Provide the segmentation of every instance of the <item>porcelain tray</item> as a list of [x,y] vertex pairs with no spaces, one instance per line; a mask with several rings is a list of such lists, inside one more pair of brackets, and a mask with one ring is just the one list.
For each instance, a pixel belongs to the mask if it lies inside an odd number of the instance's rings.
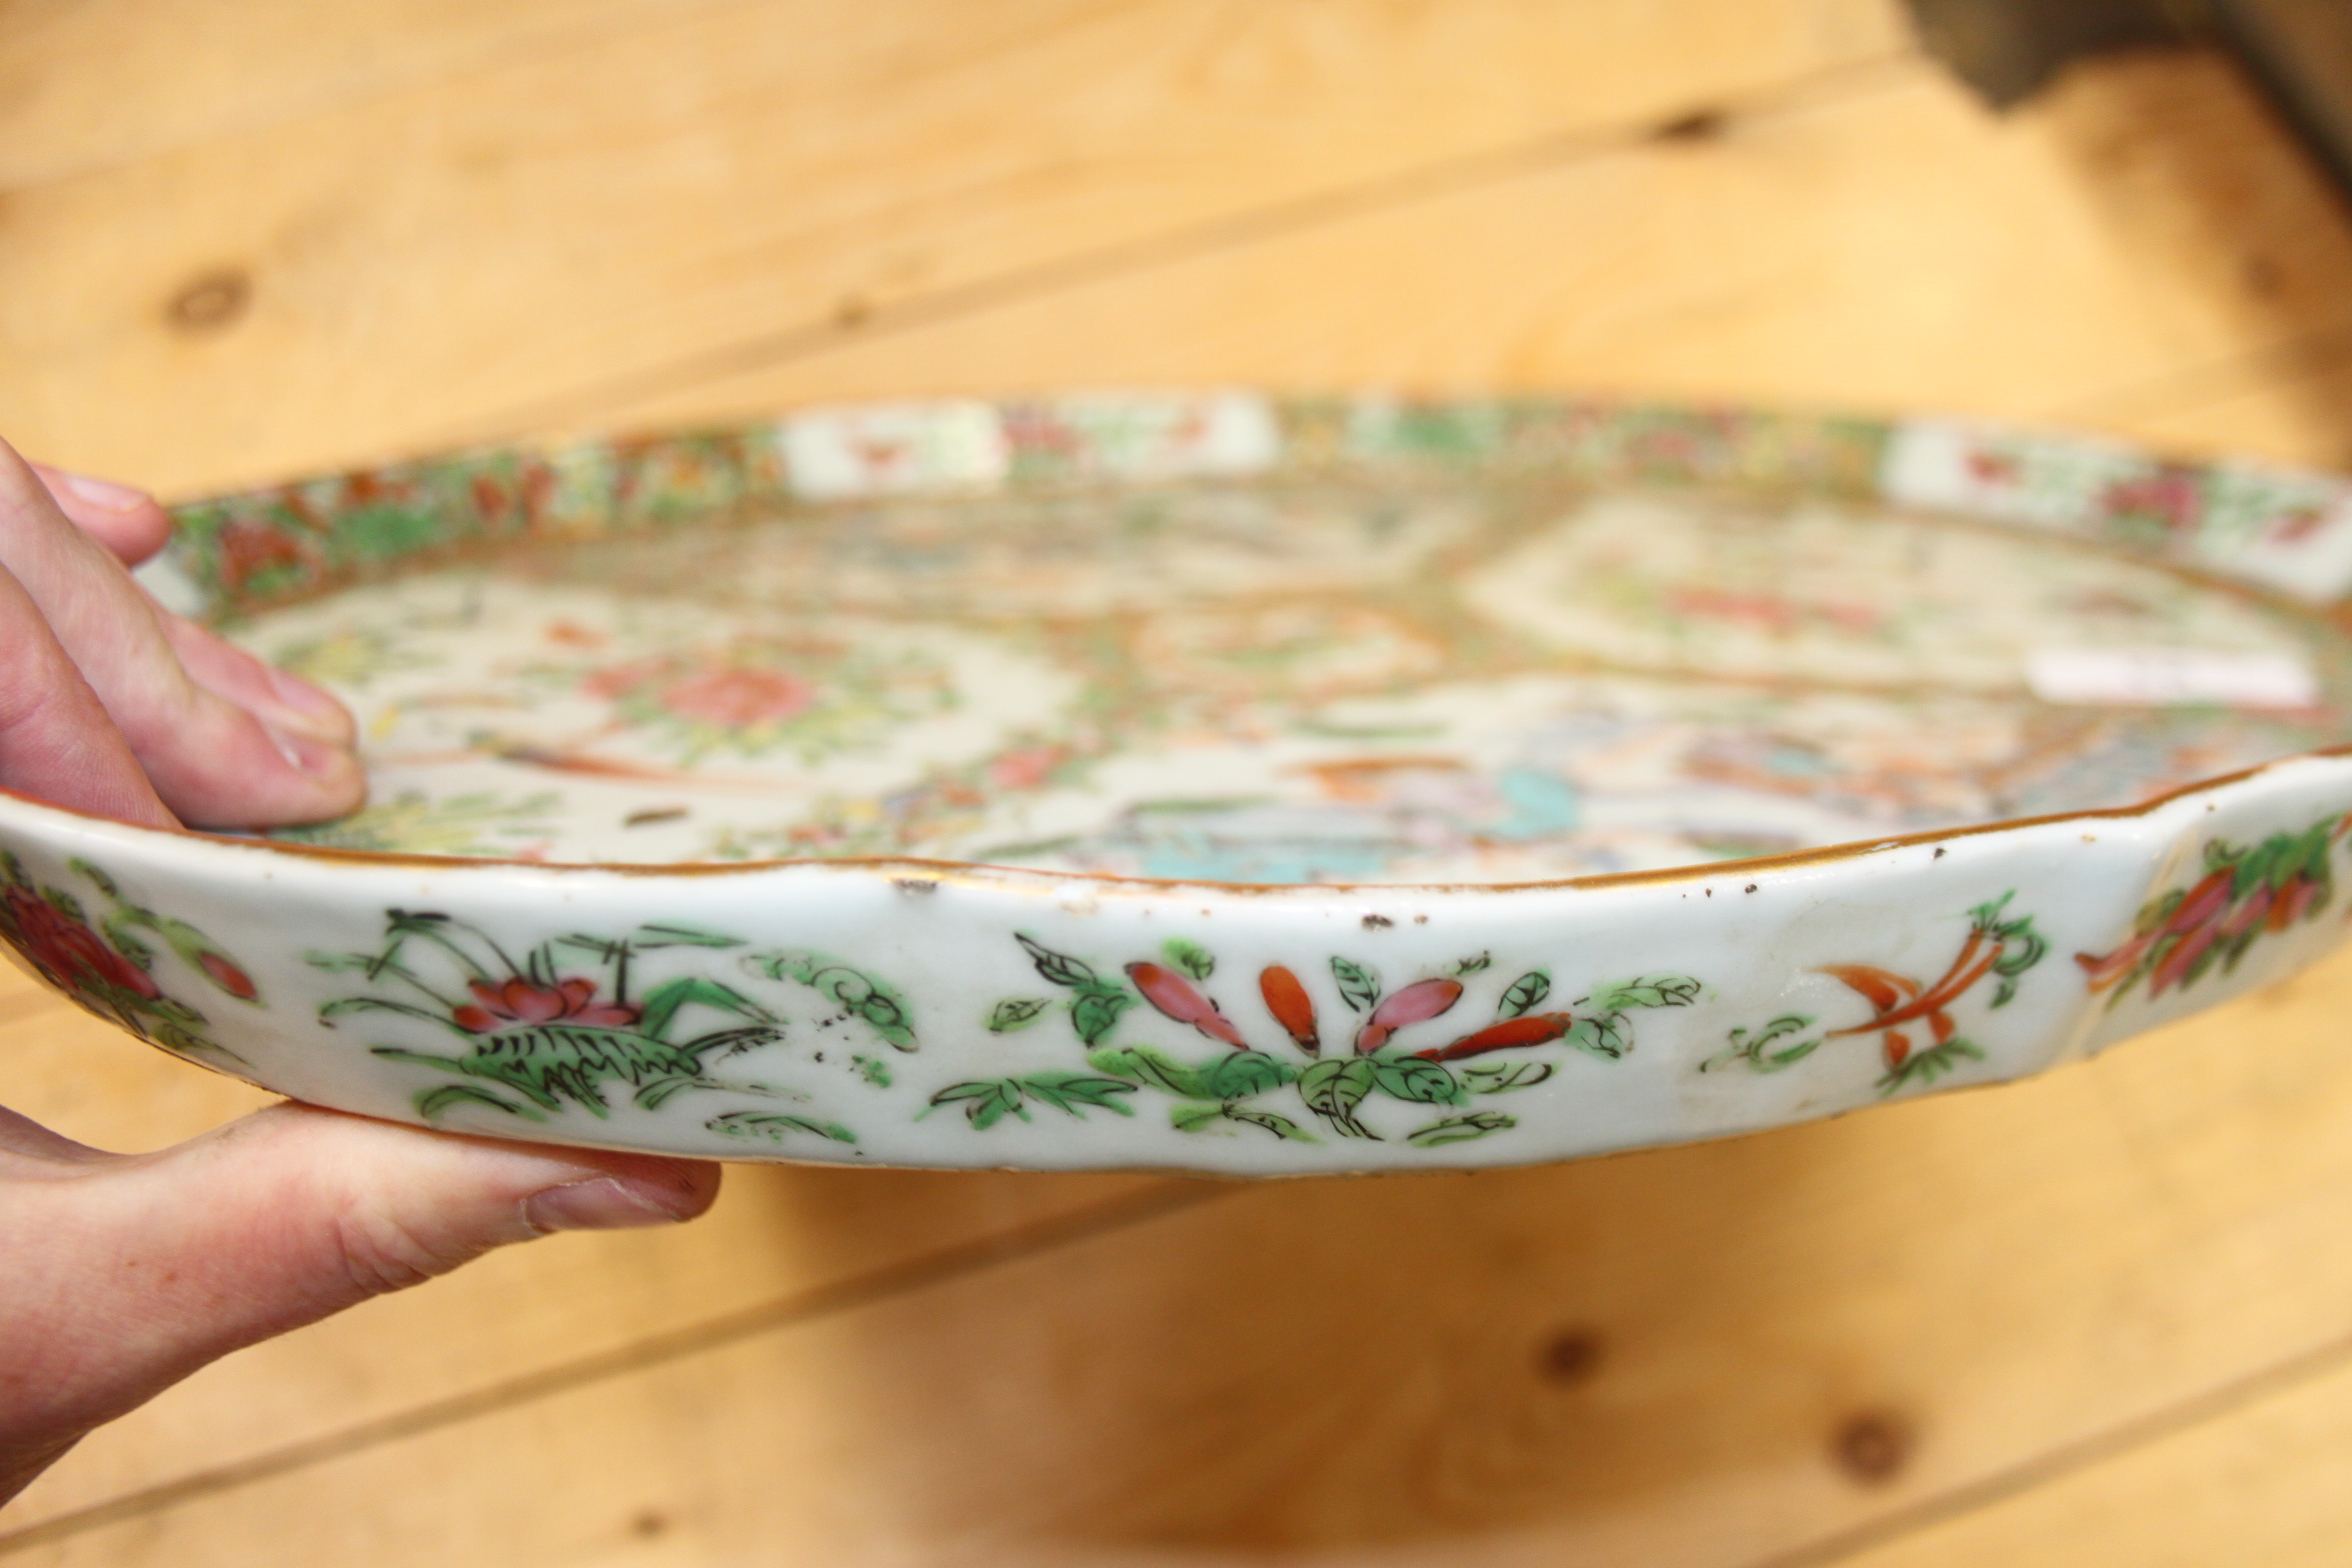
[[190,505],[150,590],[347,698],[363,725],[373,797],[356,817],[260,839],[157,832],[0,797],[0,937],[80,1003],[177,1055],[317,1103],[476,1133],[710,1155],[896,1165],[1178,1168],[1268,1174],[1533,1162],[1758,1128],[2041,1069],[2282,976],[2345,934],[2332,883],[2352,814],[2352,649],[2335,604],[2352,581],[2352,487],[2327,476],[2162,461],[2111,443],[1939,421],[1897,423],[1561,401],[1272,400],[1236,391],[819,409],[720,432],[516,445]]

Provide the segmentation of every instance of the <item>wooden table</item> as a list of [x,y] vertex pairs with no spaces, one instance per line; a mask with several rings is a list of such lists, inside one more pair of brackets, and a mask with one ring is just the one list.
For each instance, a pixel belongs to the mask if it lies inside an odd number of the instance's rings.
[[[726,416],[821,399],[1114,384],[1549,388],[2066,420],[2173,446],[2329,464],[2352,460],[2352,235],[2335,201],[2222,62],[2191,53],[2103,62],[2007,119],[1987,115],[1922,55],[1887,0],[774,0],[0,0],[0,427],[30,452],[180,494],[531,429]],[[88,1442],[0,1519],[0,1564],[1187,1564],[2338,1564],[2352,1543],[2352,957],[2286,986],[2041,1081],[1728,1142],[1531,1172],[1245,1186],[1171,1180],[738,1169],[716,1214],[678,1233],[561,1236],[229,1360]],[[9,978],[0,979],[0,1099],[93,1143],[160,1146],[252,1106],[254,1093],[152,1054]]]

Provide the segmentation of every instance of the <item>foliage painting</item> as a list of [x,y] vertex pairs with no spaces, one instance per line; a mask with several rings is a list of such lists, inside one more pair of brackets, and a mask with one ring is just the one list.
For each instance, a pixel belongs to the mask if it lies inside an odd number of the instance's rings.
[[2203,874],[2193,885],[2168,891],[2145,904],[2135,918],[2133,936],[2107,954],[2076,954],[2092,992],[2107,992],[2109,1008],[2144,981],[2151,1001],[2174,988],[2185,990],[2211,972],[2231,973],[2255,941],[2317,917],[2332,899],[2332,849],[2352,825],[2352,812],[2325,817],[2301,833],[2277,832],[2251,848],[2216,840],[2205,845]]
[[[325,1004],[321,1021],[385,1013],[420,1021],[450,1036],[461,1049],[441,1054],[381,1043],[371,1048],[378,1057],[428,1067],[455,1080],[417,1092],[415,1110],[430,1122],[459,1106],[476,1106],[539,1122],[570,1104],[602,1119],[611,1115],[615,1091],[638,1109],[653,1111],[687,1091],[716,1091],[774,1099],[798,1097],[771,1084],[719,1077],[713,1064],[783,1040],[786,1023],[777,1013],[731,985],[701,973],[675,975],[635,992],[631,969],[647,956],[673,949],[730,950],[745,945],[736,937],[677,924],[649,923],[620,938],[575,933],[542,943],[517,958],[481,928],[440,913],[390,912],[384,945],[370,953],[313,953],[309,962],[328,972],[360,975],[375,990]],[[819,953],[777,952],[748,955],[743,963],[754,974],[805,985],[837,1003],[897,1050],[916,1046],[905,1000],[890,986]],[[805,1135],[854,1144],[855,1134],[839,1124],[780,1112],[737,1110],[714,1116],[705,1127],[740,1140],[774,1142]]]
[[[1364,1139],[1436,1148],[1508,1131],[1518,1119],[1482,1102],[1542,1084],[1557,1072],[1559,1061],[1529,1053],[1556,1046],[1615,1061],[1633,1048],[1632,1013],[1688,1005],[1698,996],[1700,982],[1678,974],[1638,977],[1599,987],[1549,1011],[1554,977],[1538,967],[1496,986],[1487,953],[1389,988],[1372,966],[1334,954],[1307,979],[1286,964],[1264,966],[1250,983],[1222,988],[1238,1009],[1231,1013],[1213,990],[1218,962],[1205,948],[1182,939],[1109,972],[1023,933],[1015,936],[1049,993],[1000,999],[983,1016],[988,1031],[1010,1034],[1060,1015],[1076,1038],[1084,1064],[950,1084],[931,1096],[930,1109],[958,1107],[976,1130],[985,1130],[1040,1106],[1080,1118],[1095,1110],[1130,1117],[1142,1095],[1167,1099],[1171,1126],[1189,1133],[1250,1130],[1283,1140]],[[1193,1050],[1127,1038],[1135,1023],[1155,1014]],[[1487,992],[1482,1021],[1441,1031],[1475,989]]]
[[2014,998],[2020,977],[2046,957],[2047,945],[2031,918],[2007,913],[2014,890],[1969,911],[1970,927],[1955,957],[1940,976],[1928,983],[1880,967],[1856,964],[1823,965],[1817,972],[1831,976],[1870,1003],[1872,1017],[1853,1025],[1818,1032],[1811,1015],[1786,1014],[1755,1028],[1733,1028],[1727,1048],[1700,1065],[1703,1073],[1737,1064],[1759,1073],[1775,1073],[1794,1066],[1832,1040],[1878,1035],[1884,1070],[1876,1085],[1883,1096],[1913,1084],[1926,1085],[1957,1069],[1962,1061],[1984,1062],[1984,1050],[1960,1034],[1950,1010],[1985,980],[1995,982],[1986,1010],[2003,1008]]
[[107,906],[94,920],[72,891],[36,882],[18,856],[0,850],[0,936],[46,980],[89,1011],[172,1053],[235,1070],[244,1060],[210,1037],[206,1015],[166,993],[156,975],[158,942],[214,991],[245,1006],[263,1006],[258,987],[247,971],[196,927],[129,900],[109,875],[86,860],[70,861],[70,868],[95,888]]

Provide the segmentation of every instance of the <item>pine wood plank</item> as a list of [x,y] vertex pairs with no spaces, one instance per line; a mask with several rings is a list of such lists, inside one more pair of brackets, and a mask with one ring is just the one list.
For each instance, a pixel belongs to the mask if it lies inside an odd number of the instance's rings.
[[1217,0],[1038,0],[974,7],[896,0],[845,8],[805,4],[735,7],[11,193],[0,221],[0,428],[26,449],[177,492],[359,458],[513,424],[558,397],[771,331],[859,319],[910,296],[935,294],[1503,148],[1575,146],[1908,49],[1893,0],[1599,0],[1569,8],[1512,0],[1407,7],[1357,0],[1237,8]]
[[[681,1230],[566,1235],[486,1258],[427,1288],[390,1298],[218,1365],[90,1441],[5,1513],[0,1529],[16,1528],[208,1468],[322,1440],[515,1379],[614,1354],[658,1336],[696,1332],[740,1314],[782,1310],[847,1290],[882,1288],[928,1259],[963,1268],[1096,1212],[1109,1215],[1172,1184],[1148,1178],[852,1172],[736,1166],[713,1213]],[[177,1062],[40,991],[12,965],[0,965],[0,1102],[68,1135],[107,1149],[153,1149],[194,1135],[275,1098],[236,1081]]]
[[406,86],[549,53],[725,0],[385,0],[323,6],[293,0],[32,0],[0,8],[0,191],[69,177],[218,136],[274,125]]
[[1393,1563],[1752,1564],[1917,1508],[2339,1339],[2352,1304],[2352,1069],[2339,1044],[2351,954],[2283,987],[2044,1080],[1745,1139],[1530,1172],[1272,1185],[907,1295],[625,1373],[67,1538],[17,1541],[11,1563],[200,1566],[262,1559],[535,1563],[799,1560],[854,1564],[1254,1561],[1303,1553]]
[[[2193,411],[2164,425],[2134,405],[2154,382],[2192,411],[2203,370],[2352,317],[2352,234],[2295,150],[2278,139],[2227,65],[2205,55],[2131,59],[2074,77],[2055,98],[2000,119],[1927,63],[1894,67],[1861,86],[1728,120],[1716,138],[1641,143],[1426,192],[1276,234],[1242,237],[1023,298],[930,316],[916,306],[793,348],[768,366],[610,408],[599,417],[640,424],[745,414],[784,404],[937,391],[1230,381],[1312,388],[1376,385],[1458,390],[1579,387],[1651,396],[1784,402],[1870,411],[1957,411],[2098,425],[2199,446]],[[2233,158],[2235,184],[2207,178],[2206,166]]]
[[165,1147],[270,1102],[275,1098],[240,1082],[177,1061],[39,988],[12,965],[0,966],[0,1103],[79,1141],[124,1153]]
[[1827,1559],[1845,1568],[1940,1568],[1944,1565],[2098,1563],[2104,1568],[2205,1568],[2214,1564],[2258,1564],[2265,1568],[2329,1568],[2344,1561],[2346,1539],[2352,1539],[2352,1493],[2343,1486],[2344,1454],[2352,1448],[2352,1374],[2339,1354],[2336,1365],[2305,1380],[2261,1390],[2249,1401],[2115,1453],[2101,1453],[2053,1475],[2019,1477],[2032,1485],[1980,1507],[1929,1522],[1892,1540]]
[[2299,340],[2241,361],[2215,367],[2181,387],[2158,387],[2093,414],[2097,424],[2170,448],[2244,456],[2331,469],[2352,468],[2352,328]]

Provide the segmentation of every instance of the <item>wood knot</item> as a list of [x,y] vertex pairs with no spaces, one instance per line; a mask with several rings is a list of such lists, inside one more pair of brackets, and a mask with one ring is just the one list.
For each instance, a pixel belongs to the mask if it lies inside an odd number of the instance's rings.
[[1577,1328],[1559,1331],[1548,1338],[1537,1348],[1536,1369],[1546,1380],[1560,1384],[1572,1384],[1587,1381],[1597,1372],[1602,1356],[1602,1342],[1598,1334],[1588,1329]]
[[1915,1444],[1915,1436],[1908,1422],[1892,1412],[1873,1411],[1856,1414],[1839,1427],[1832,1440],[1831,1453],[1839,1467],[1852,1478],[1866,1484],[1880,1484],[1891,1480],[1907,1465]]
[[1728,127],[1728,117],[1723,111],[1713,108],[1699,108],[1668,120],[1653,128],[1649,137],[1654,142],[1671,145],[1697,145],[1715,142],[1723,137]]
[[239,320],[249,308],[252,289],[250,275],[238,268],[216,268],[199,274],[177,291],[166,304],[166,321],[177,330],[194,334],[223,330]]

